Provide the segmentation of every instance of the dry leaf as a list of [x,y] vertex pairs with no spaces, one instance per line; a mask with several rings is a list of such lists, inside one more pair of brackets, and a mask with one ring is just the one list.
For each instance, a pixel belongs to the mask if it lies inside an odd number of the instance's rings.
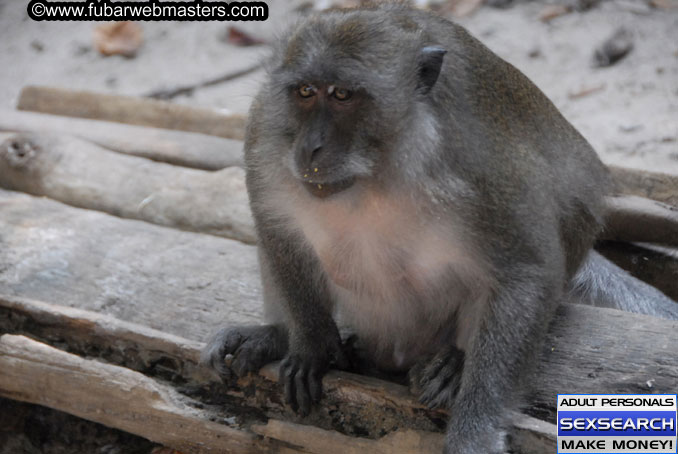
[[549,22],[554,19],[561,16],[569,13],[572,11],[571,7],[564,5],[550,5],[541,10],[539,15],[539,19],[543,22]]
[[678,0],[651,0],[650,3],[651,6],[656,8],[665,9],[669,9],[678,8]]
[[265,41],[255,37],[248,33],[234,26],[230,26],[228,29],[227,42],[231,43],[231,44],[244,47],[247,46],[266,44]]
[[124,21],[103,24],[96,27],[94,31],[94,43],[96,48],[101,54],[106,56],[113,55],[122,55],[126,57],[133,57],[143,42],[143,32],[141,26],[136,22]]

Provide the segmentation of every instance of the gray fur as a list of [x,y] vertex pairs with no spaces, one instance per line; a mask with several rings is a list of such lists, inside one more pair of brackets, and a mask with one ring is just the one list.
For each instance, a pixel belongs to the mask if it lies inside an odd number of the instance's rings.
[[678,320],[678,304],[655,288],[634,277],[596,252],[592,250],[587,259],[571,283],[570,293],[575,301],[593,306],[613,308],[639,314],[650,315],[672,320]]

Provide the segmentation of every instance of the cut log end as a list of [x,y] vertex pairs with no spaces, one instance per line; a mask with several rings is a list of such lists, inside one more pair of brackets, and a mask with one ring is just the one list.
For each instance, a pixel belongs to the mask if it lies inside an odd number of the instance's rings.
[[24,172],[31,168],[31,164],[33,163],[37,155],[42,152],[42,148],[30,135],[17,133],[15,134],[0,134],[0,158],[5,165],[13,169]]

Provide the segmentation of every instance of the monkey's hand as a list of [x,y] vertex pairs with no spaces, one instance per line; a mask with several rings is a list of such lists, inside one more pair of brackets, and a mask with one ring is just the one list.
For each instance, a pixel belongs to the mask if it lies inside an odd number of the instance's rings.
[[458,392],[464,363],[464,352],[453,346],[450,346],[431,357],[414,365],[409,372],[410,387],[412,391],[419,395],[420,402],[431,408],[450,408]]
[[250,372],[256,372],[267,363],[281,359],[288,351],[288,336],[284,327],[279,325],[263,325],[261,326],[240,326],[223,328],[214,334],[203,351],[201,357],[201,362],[210,366],[217,371],[222,378],[227,381],[243,376]]
[[322,378],[332,364],[341,369],[348,367],[348,361],[343,350],[338,332],[323,339],[312,339],[297,337],[290,339],[290,348],[288,354],[281,363],[279,377],[284,386],[285,399],[292,409],[302,416],[306,416],[310,413],[312,405],[320,400],[322,392]]

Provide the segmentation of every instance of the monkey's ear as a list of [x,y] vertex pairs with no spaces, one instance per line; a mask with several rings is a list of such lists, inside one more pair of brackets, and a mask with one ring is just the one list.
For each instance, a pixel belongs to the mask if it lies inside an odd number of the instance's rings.
[[428,93],[434,86],[439,76],[441,69],[444,57],[447,52],[445,49],[439,46],[428,46],[421,49],[419,57],[419,66],[418,75],[419,79],[418,83],[418,87],[421,91],[424,94]]

